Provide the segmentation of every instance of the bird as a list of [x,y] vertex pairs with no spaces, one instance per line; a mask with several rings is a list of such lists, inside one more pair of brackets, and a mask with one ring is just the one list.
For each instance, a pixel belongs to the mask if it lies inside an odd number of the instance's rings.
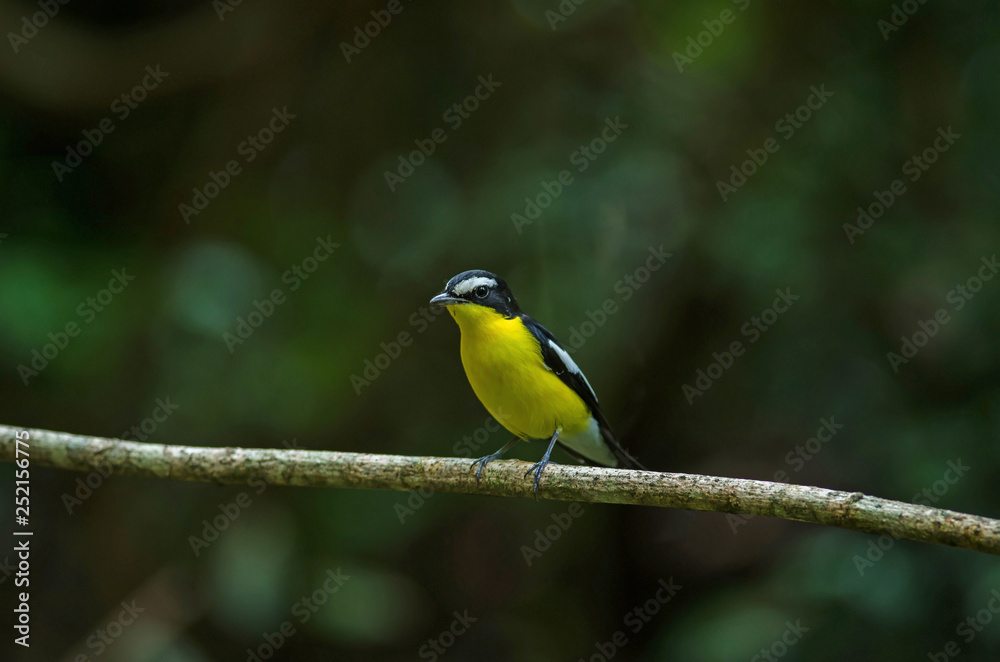
[[482,270],[467,270],[452,277],[441,292],[429,300],[432,306],[445,307],[459,326],[461,359],[469,382],[478,398],[491,415],[516,437],[495,452],[472,462],[478,483],[487,464],[502,457],[517,441],[548,440],[548,446],[542,458],[525,472],[525,478],[534,473],[533,493],[536,497],[541,477],[556,443],[578,459],[610,467],[645,468],[620,445],[599,405],[595,392],[575,361],[550,331],[520,309],[506,282],[494,273]]

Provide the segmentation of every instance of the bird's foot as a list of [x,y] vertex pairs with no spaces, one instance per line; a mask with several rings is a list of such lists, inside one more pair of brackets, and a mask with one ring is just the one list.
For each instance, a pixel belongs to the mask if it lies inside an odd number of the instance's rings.
[[547,455],[541,460],[530,467],[525,474],[525,478],[534,472],[535,476],[533,483],[533,494],[537,500],[537,493],[542,473],[549,462]]
[[494,460],[501,458],[505,452],[509,450],[520,438],[516,437],[511,440],[500,449],[494,453],[480,458],[474,461],[470,466],[474,467],[478,464],[480,465],[476,475],[477,485],[479,484],[483,470],[488,463]]
[[480,458],[474,461],[471,465],[471,467],[475,467],[478,463],[479,467],[476,474],[477,485],[479,484],[481,479],[481,475],[486,465],[490,462],[502,458],[503,450],[491,454]]

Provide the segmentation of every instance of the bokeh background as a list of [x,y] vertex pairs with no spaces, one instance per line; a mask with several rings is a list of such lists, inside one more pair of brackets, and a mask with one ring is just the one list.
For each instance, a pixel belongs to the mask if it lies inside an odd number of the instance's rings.
[[[805,483],[911,501],[926,488],[941,507],[997,517],[1000,473],[1000,280],[988,281],[957,311],[955,294],[1000,248],[1000,13],[992,2],[906,4],[911,16],[891,3],[605,2],[402,3],[364,48],[346,49],[386,3],[222,2],[69,3],[34,33],[21,21],[40,7],[10,0],[0,7],[5,43],[0,50],[0,419],[5,424],[117,437],[146,422],[149,442],[478,457],[504,444],[463,377],[456,326],[446,317],[421,322],[426,300],[461,269],[484,268],[503,274],[526,309],[566,342],[576,330],[593,331],[575,354],[628,448],[651,468]],[[73,473],[37,468],[33,474],[33,645],[25,660],[246,661],[288,620],[294,627],[273,660],[602,660],[750,660],[764,648],[789,660],[924,660],[956,641],[962,661],[997,659],[1000,622],[956,631],[1000,590],[1000,565],[990,556],[775,520],[591,504],[574,519],[565,503],[459,496],[197,484],[100,476],[88,497]],[[944,307],[950,317],[909,361],[894,368],[886,357]],[[390,187],[385,176],[438,128],[446,138],[403,182]],[[196,555],[190,540],[243,493],[251,504]],[[724,200],[718,185],[771,138],[778,150]],[[907,189],[859,236],[844,230],[898,178]],[[285,301],[241,344],[224,340],[276,288]],[[564,169],[575,178],[529,225],[512,221]],[[684,392],[736,340],[746,349],[700,396]],[[959,137],[913,182],[903,168],[950,128]],[[35,376],[19,371],[70,322],[80,330]],[[300,603],[338,569],[350,579],[304,622]],[[617,118],[628,127],[580,172],[578,153]],[[799,299],[751,343],[753,323],[785,288]],[[68,172],[53,166],[103,123],[114,128]],[[183,211],[231,160],[240,168],[198,214]],[[499,84],[458,124],[448,109],[475,93],[480,75]],[[403,331],[413,340],[365,385],[364,370]],[[673,255],[638,288],[619,285],[660,248]],[[553,518],[573,523],[540,557],[524,558]],[[246,141],[267,127],[276,109],[295,116],[259,150]],[[844,427],[804,457],[824,418]],[[117,270],[135,278],[108,302],[101,293]],[[129,627],[115,627],[123,601],[146,609]],[[309,264],[318,238],[340,244],[328,260]],[[122,98],[145,79],[151,86],[124,118]],[[648,602],[669,579],[681,587],[665,606]],[[610,298],[618,309],[599,326],[582,326]],[[448,637],[456,612],[477,619],[463,635]],[[817,109],[799,110],[820,86],[831,94]],[[13,468],[0,468],[0,494],[12,494]],[[288,269],[317,267],[293,289]],[[4,604],[12,606],[13,578],[4,566]],[[543,451],[539,443],[514,453],[533,462]],[[656,606],[636,632],[634,609]],[[146,67],[168,74],[153,86]],[[628,643],[606,648],[620,630]]]

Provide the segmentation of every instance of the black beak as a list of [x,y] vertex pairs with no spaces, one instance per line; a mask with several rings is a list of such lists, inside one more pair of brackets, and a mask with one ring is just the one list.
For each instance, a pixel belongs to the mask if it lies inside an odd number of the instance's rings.
[[429,302],[432,306],[445,306],[455,304],[463,304],[468,302],[464,299],[453,296],[446,291],[435,295]]

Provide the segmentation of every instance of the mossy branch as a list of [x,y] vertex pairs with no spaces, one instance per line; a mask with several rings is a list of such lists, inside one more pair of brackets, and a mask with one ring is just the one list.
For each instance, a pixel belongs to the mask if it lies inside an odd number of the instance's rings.
[[[491,462],[478,485],[468,459],[277,449],[218,448],[141,443],[33,429],[28,429],[30,464],[80,471],[226,484],[243,483],[256,476],[273,485],[398,490],[418,490],[526,498],[532,497],[532,481],[523,477],[529,463],[514,460]],[[961,548],[1000,555],[1000,520],[852,493],[807,486],[702,475],[614,469],[552,464],[546,468],[537,496],[544,499],[651,506],[776,517]],[[15,434],[25,429],[0,425],[0,461],[15,460]]]

